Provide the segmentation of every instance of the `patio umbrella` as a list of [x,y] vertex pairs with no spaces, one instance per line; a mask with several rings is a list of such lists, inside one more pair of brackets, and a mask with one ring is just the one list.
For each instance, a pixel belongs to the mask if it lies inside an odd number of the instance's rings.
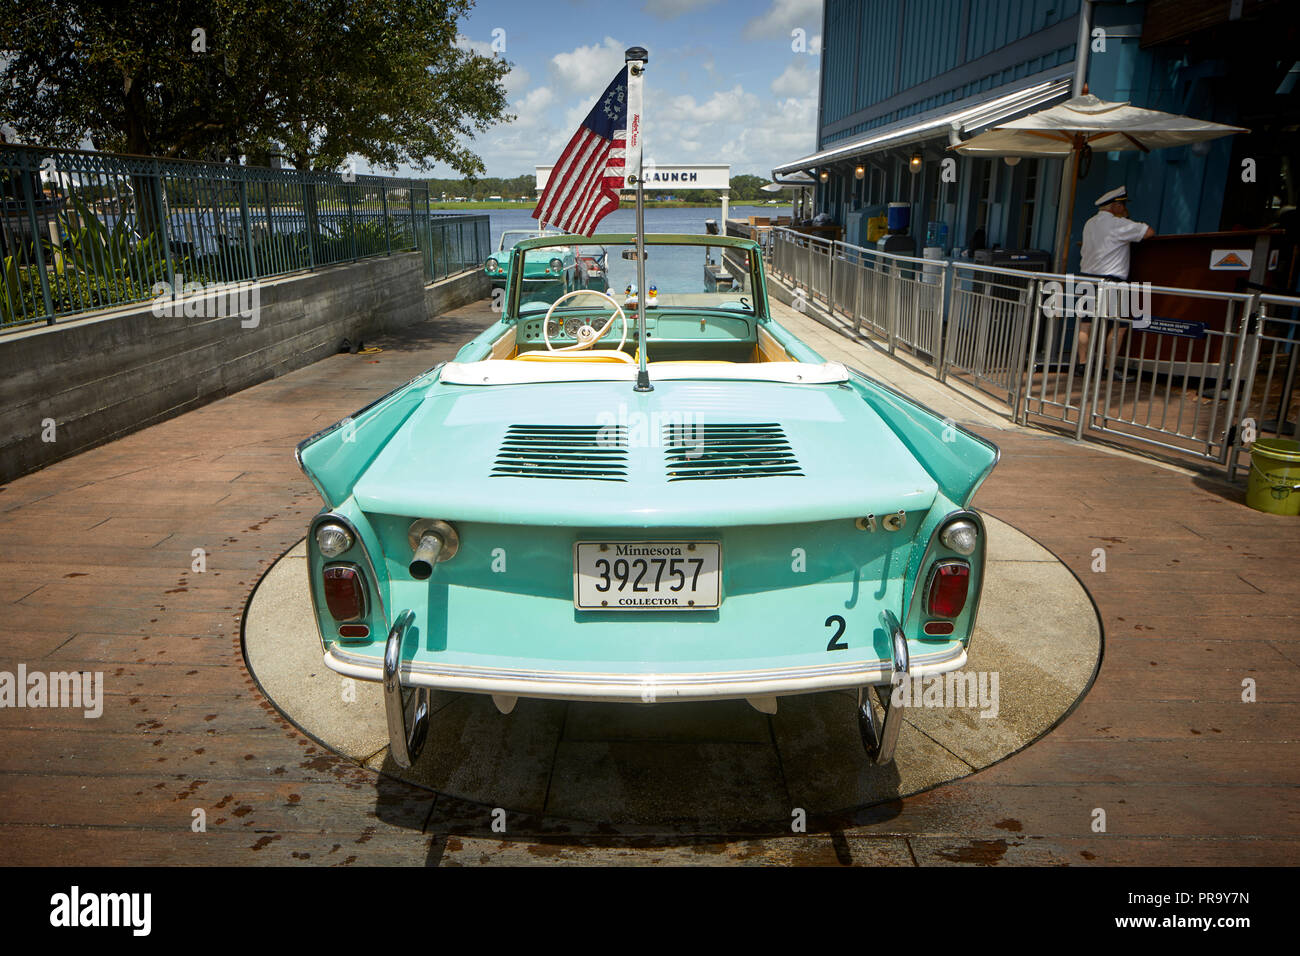
[[1058,240],[1058,271],[1065,269],[1080,156],[1093,151],[1139,150],[1145,153],[1155,149],[1186,145],[1248,130],[1241,128],[1133,106],[1127,102],[1105,101],[1091,94],[1085,93],[1057,105],[996,126],[965,141],[947,148],[965,155],[1065,158],[1070,160],[1071,189],[1064,233]]
[[775,193],[787,188],[798,188],[801,207],[806,194],[806,189],[816,184],[815,178],[808,174],[801,171],[797,171],[786,176],[777,178],[772,182],[760,187],[763,191]]

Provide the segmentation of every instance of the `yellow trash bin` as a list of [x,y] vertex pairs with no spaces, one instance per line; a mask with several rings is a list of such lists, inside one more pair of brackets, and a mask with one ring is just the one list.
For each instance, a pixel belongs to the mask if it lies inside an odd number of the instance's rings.
[[1251,447],[1251,466],[1246,495],[1246,504],[1259,511],[1281,515],[1300,516],[1300,441],[1285,439],[1258,439]]

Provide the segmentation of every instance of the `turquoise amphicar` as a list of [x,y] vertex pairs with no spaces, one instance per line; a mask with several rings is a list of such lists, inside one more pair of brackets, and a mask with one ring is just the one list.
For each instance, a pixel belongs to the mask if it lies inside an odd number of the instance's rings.
[[[522,278],[528,297],[538,301],[550,301],[566,292],[583,287],[605,291],[606,250],[600,246],[582,245],[538,247],[522,256]],[[538,230],[505,230],[498,242],[498,249],[484,262],[484,272],[494,289],[504,289],[508,286],[514,246],[522,241],[543,236]]]
[[[650,390],[638,389],[634,235],[532,237],[511,246],[502,317],[445,362],[298,446],[299,462],[325,501],[307,536],[311,590],[327,666],[342,674],[384,683],[393,759],[408,766],[424,742],[431,689],[487,694],[508,714],[519,697],[657,704],[740,698],[771,714],[780,696],[856,688],[863,745],[875,763],[890,762],[901,719],[888,691],[904,678],[959,670],[965,662],[983,584],[985,532],[970,500],[998,460],[996,447],[853,369],[825,360],[770,315],[760,247],[750,240],[715,236],[646,236],[644,334]],[[570,287],[560,295],[529,281],[526,263],[566,259],[593,241],[610,250],[600,285],[620,295]],[[706,246],[724,253],[733,288],[709,288],[701,276]]]

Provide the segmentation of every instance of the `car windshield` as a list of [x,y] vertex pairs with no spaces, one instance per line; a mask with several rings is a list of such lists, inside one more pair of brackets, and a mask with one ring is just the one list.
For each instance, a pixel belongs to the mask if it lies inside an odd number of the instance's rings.
[[502,233],[499,243],[498,250],[507,250],[512,248],[517,243],[525,239],[536,238],[542,235],[540,232],[533,230],[509,230]]
[[[658,244],[647,239],[645,268],[646,306],[648,310],[673,308],[714,309],[755,314],[753,280],[749,270],[750,256],[747,249],[728,248],[724,258],[723,247],[679,244]],[[561,295],[576,288],[588,288],[612,294],[622,304],[634,304],[637,279],[635,245],[631,243],[604,242],[606,253],[603,271],[565,270],[550,281],[522,282],[519,295],[519,314],[547,309]],[[598,301],[591,297],[576,297],[560,306],[560,311],[598,308]],[[543,247],[529,250],[529,258],[545,259],[551,248]],[[583,246],[582,255],[590,255],[594,248]]]

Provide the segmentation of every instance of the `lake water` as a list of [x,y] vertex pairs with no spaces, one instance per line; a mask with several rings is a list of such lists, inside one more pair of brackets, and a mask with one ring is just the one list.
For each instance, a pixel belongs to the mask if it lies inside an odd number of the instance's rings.
[[[652,252],[647,258],[647,285],[657,285],[661,292],[704,291],[704,249],[680,249],[657,256]],[[720,219],[720,207],[657,207],[644,210],[646,233],[680,233],[704,236],[706,219]],[[530,216],[531,209],[484,210],[491,220],[492,249],[496,249],[503,231],[513,229],[535,229],[539,223]],[[632,233],[635,229],[635,208],[620,208],[601,221],[594,244],[598,244],[599,233]],[[611,249],[608,260],[610,285],[620,290],[635,279],[635,261],[620,260],[617,250]],[[753,215],[772,216],[790,213],[790,204],[779,205],[730,205],[730,218],[743,218]]]
[[[721,211],[720,207],[659,207],[645,209],[646,232],[704,234],[706,219],[720,219]],[[491,221],[492,246],[494,250],[502,233],[508,229],[535,229],[538,223],[531,215],[531,208],[485,210]],[[635,227],[635,210],[631,208],[620,208],[601,221],[598,230],[606,233],[633,232]],[[779,214],[790,215],[790,204],[786,203],[778,206],[730,205],[729,212],[730,218],[743,218],[753,215],[775,216]]]

